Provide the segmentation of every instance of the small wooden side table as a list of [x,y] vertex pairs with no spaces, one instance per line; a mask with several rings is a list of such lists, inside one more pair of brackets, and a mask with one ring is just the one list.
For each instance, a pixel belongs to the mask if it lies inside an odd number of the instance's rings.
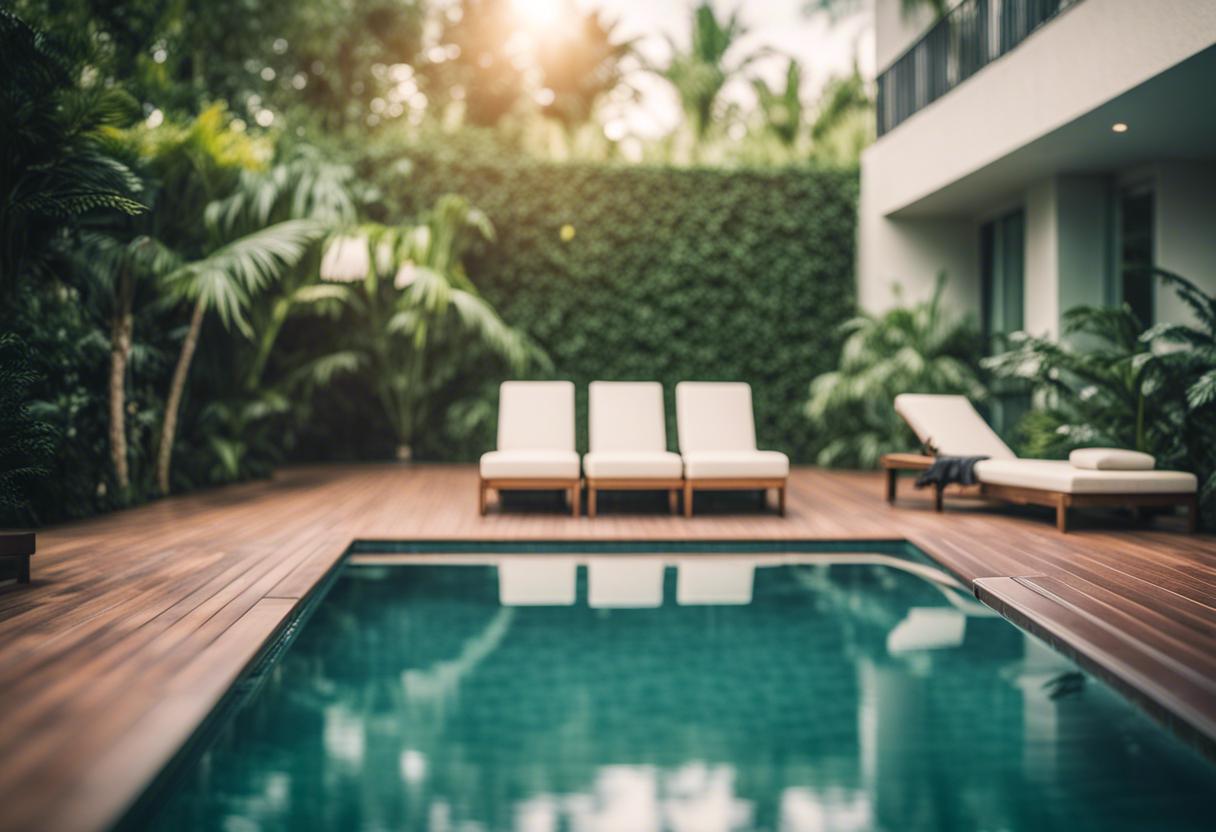
[[[878,464],[886,471],[886,491],[888,503],[894,503],[896,496],[898,475],[900,471],[913,471],[920,472],[928,469],[934,461],[934,457],[913,453],[892,453],[881,456]],[[935,486],[935,511],[942,512],[943,486],[939,484]]]
[[[0,561],[6,565],[16,565],[16,579],[18,583],[30,583],[30,558],[35,552],[35,532],[28,530],[0,530]],[[10,571],[6,568],[4,572]]]

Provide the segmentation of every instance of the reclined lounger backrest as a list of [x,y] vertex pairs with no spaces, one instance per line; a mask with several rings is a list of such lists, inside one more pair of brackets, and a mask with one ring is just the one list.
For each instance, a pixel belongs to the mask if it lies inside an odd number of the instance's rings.
[[901,394],[895,397],[894,408],[906,421],[922,442],[931,442],[941,456],[984,456],[995,459],[1013,459],[1017,457],[983,419],[964,395]]

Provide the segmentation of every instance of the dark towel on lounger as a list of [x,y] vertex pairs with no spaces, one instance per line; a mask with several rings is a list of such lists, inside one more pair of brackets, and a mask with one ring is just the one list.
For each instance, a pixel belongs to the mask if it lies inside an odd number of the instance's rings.
[[941,488],[953,483],[964,485],[974,485],[977,481],[974,474],[974,467],[977,462],[989,458],[985,456],[962,457],[946,456],[938,456],[929,467],[918,478],[915,484],[918,489],[931,485]]

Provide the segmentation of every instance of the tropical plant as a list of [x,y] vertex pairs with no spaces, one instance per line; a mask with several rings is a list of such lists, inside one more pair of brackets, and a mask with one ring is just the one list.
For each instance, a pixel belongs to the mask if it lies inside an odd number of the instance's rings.
[[[298,262],[281,270],[263,290],[251,296],[244,312],[248,327],[245,336],[234,340],[222,358],[213,358],[206,374],[214,379],[211,399],[197,414],[205,446],[214,456],[211,463],[199,463],[209,481],[217,483],[266,474],[293,445],[294,428],[308,418],[313,390],[328,383],[339,369],[351,369],[341,356],[335,359],[323,338],[306,349],[278,355],[278,366],[271,367],[281,332],[294,315],[333,315],[340,309],[344,288],[319,282],[320,246],[311,246]],[[223,238],[232,239],[284,221],[306,218],[328,230],[349,226],[355,219],[354,172],[349,166],[326,161],[311,147],[301,146],[286,160],[263,172],[244,170],[232,195],[208,206],[207,219],[219,227]]]
[[344,299],[356,324],[348,351],[330,356],[330,362],[345,362],[349,369],[365,367],[370,371],[375,394],[398,442],[398,457],[410,458],[417,428],[432,416],[430,405],[435,395],[458,382],[463,369],[489,358],[500,359],[511,374],[522,374],[539,353],[521,333],[507,326],[478,292],[466,273],[460,258],[474,233],[493,240],[493,228],[484,214],[461,197],[447,194],[415,226],[393,227],[366,225],[333,241],[322,265],[322,278],[351,283]]
[[1011,335],[1012,349],[982,362],[998,377],[1022,379],[1033,384],[1037,406],[1019,423],[1020,448],[1028,457],[1063,458],[1075,448],[1101,446],[1128,448],[1154,454],[1160,467],[1193,471],[1200,478],[1200,497],[1205,527],[1216,518],[1216,300],[1176,273],[1151,267],[1130,268],[1169,284],[1194,314],[1194,323],[1160,323],[1146,330],[1129,308],[1077,307],[1063,316],[1064,341],[1060,343],[1022,333]]
[[128,368],[134,347],[134,303],[137,283],[162,276],[179,264],[180,258],[162,244],[144,234],[125,242],[110,234],[92,230],[82,235],[74,257],[97,283],[107,300],[110,319],[109,428],[110,457],[121,499],[129,500],[131,483],[126,423],[126,395]]
[[[840,326],[845,337],[838,370],[821,375],[812,382],[806,412],[819,439],[818,464],[830,467],[874,467],[882,454],[916,448],[919,442],[894,410],[893,399],[900,393],[962,394],[978,402],[986,397],[986,389],[978,377],[979,339],[972,320],[949,315],[942,300],[946,274],[940,273],[931,299],[908,307],[898,305],[880,316],[862,314]],[[901,292],[896,286],[897,302]]]
[[179,408],[187,377],[198,343],[204,317],[208,311],[214,310],[226,328],[232,323],[247,335],[252,334],[243,314],[252,296],[265,288],[282,270],[295,264],[304,254],[310,244],[322,236],[322,228],[310,220],[289,220],[255,232],[223,245],[202,259],[183,264],[164,278],[164,283],[171,294],[193,305],[189,327],[183,342],[167,398],[157,460],[157,484],[161,493],[168,494],[170,485],[170,464]]
[[1019,426],[1020,451],[1033,458],[1063,458],[1078,447],[1111,446],[1147,451],[1151,448],[1162,449],[1177,436],[1179,413],[1157,393],[1162,379],[1151,364],[1151,347],[1138,338],[1144,327],[1128,307],[1116,308],[1082,306],[1068,310],[1062,317],[1062,340],[1057,341],[1018,331],[1007,336],[1010,349],[980,362],[999,379],[1015,379],[1029,383],[1037,406]]
[[671,82],[679,96],[693,143],[694,153],[707,136],[714,119],[714,107],[720,92],[729,80],[767,52],[757,52],[744,56],[728,65],[726,55],[731,48],[747,31],[739,19],[739,10],[735,11],[724,23],[719,21],[710,3],[704,0],[693,10],[690,48],[684,52],[669,36],[668,41],[672,53],[668,66],[652,70]]
[[791,147],[798,141],[803,121],[803,106],[801,100],[802,69],[796,60],[791,58],[788,63],[784,89],[779,91],[772,88],[763,79],[753,79],[752,83],[764,118],[766,129],[776,136],[784,146]]
[[138,109],[134,101],[118,87],[82,83],[83,46],[57,43],[0,8],[0,109],[6,121],[0,148],[0,289],[10,292],[23,275],[36,273],[48,263],[53,241],[72,221],[87,213],[108,210],[136,214],[145,208],[134,200],[142,187],[138,179],[122,164],[106,153],[106,127],[127,123]]
[[26,346],[11,333],[0,334],[0,524],[7,526],[22,525],[36,518],[31,509],[26,489],[31,481],[48,476],[47,464],[53,448],[53,432],[49,425],[35,418],[28,408],[27,399],[30,388],[35,380]]
[[632,42],[613,43],[613,25],[604,23],[598,11],[582,15],[572,8],[567,12],[576,16],[577,23],[563,28],[556,37],[548,38],[538,45],[536,60],[544,75],[544,86],[553,92],[553,100],[541,106],[544,114],[559,121],[570,130],[591,120],[597,103],[601,97],[617,88],[623,81],[622,61],[633,52]]
[[512,54],[510,33],[514,27],[514,11],[511,0],[460,0],[458,16],[449,17],[442,40],[455,48],[451,60],[443,59],[422,68],[431,83],[430,94],[450,96],[453,86],[462,89],[466,122],[481,127],[495,127],[514,109],[525,92],[525,73]]
[[1202,526],[1209,531],[1216,528],[1216,298],[1203,292],[1196,285],[1177,274],[1160,268],[1140,267],[1140,271],[1156,277],[1172,288],[1193,314],[1193,323],[1159,323],[1141,335],[1141,341],[1152,346],[1152,358],[1147,360],[1163,378],[1162,389],[1182,398],[1185,415],[1183,423],[1183,437],[1187,456],[1180,466],[1197,474],[1200,484],[1200,514]]
[[824,88],[817,103],[810,131],[814,155],[822,161],[839,164],[856,164],[862,150],[875,139],[874,101],[856,63],[850,75],[832,78]]

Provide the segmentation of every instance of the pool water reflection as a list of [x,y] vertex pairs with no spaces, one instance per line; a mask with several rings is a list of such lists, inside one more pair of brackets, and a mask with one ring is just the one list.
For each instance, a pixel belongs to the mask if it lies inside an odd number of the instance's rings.
[[966,594],[901,570],[874,563],[670,557],[524,558],[493,565],[349,566],[257,696],[226,728],[152,824],[157,830],[387,830],[560,832],[689,832],[869,830],[1211,830],[1216,804],[1216,770],[1063,658],[982,607]]

